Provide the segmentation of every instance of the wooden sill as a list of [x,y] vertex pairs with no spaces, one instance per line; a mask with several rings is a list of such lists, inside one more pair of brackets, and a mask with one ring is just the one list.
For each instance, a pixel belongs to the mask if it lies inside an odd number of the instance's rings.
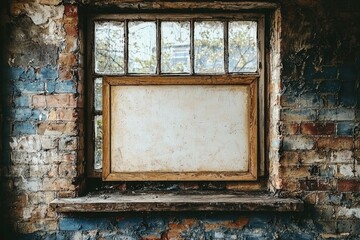
[[93,195],[75,198],[61,198],[53,200],[50,204],[57,212],[121,212],[158,211],[269,211],[284,212],[289,211],[298,212],[303,211],[304,207],[303,201],[299,199],[289,198],[283,198],[275,197],[266,193],[244,193],[238,194],[234,193],[228,194],[221,194],[209,193],[203,194],[199,193],[195,194],[153,193],[142,193],[130,194],[113,193],[109,194],[103,194]]

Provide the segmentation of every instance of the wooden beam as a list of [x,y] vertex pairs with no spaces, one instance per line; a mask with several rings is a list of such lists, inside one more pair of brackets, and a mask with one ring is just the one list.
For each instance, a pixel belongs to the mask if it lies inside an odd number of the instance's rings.
[[284,212],[291,211],[298,212],[303,211],[304,207],[303,201],[299,199],[285,198],[280,198],[264,193],[258,194],[254,193],[250,194],[179,194],[168,193],[150,194],[145,193],[129,194],[112,193],[110,194],[100,194],[75,198],[66,198],[56,199],[49,204],[58,212],[116,212],[167,211],[269,211]]

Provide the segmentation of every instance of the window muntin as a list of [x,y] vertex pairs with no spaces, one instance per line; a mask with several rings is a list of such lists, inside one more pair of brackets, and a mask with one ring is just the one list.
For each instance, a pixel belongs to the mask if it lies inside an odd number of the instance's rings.
[[[260,76],[259,64],[261,59],[259,49],[259,32],[263,30],[258,28],[258,23],[262,21],[261,15],[250,15],[246,15],[216,16],[185,16],[177,15],[173,18],[157,16],[140,17],[113,15],[107,19],[106,15],[92,19],[95,29],[94,33],[95,49],[97,39],[105,38],[98,35],[96,26],[101,26],[103,32],[116,32],[120,40],[116,39],[117,45],[121,50],[117,49],[118,58],[116,58],[124,63],[116,63],[118,67],[111,71],[99,71],[96,62],[100,58],[95,55],[99,52],[93,50],[93,76],[96,81],[94,89],[104,76],[111,75],[125,76],[138,75],[184,75],[213,75],[234,74]],[[93,107],[94,137],[101,120],[102,110],[99,105],[101,94],[94,93]],[[196,55],[196,49],[207,49],[215,57],[207,59],[212,67],[202,67],[197,64]],[[101,171],[101,157],[99,144],[94,144],[95,153],[91,161],[90,171]],[[201,34],[205,35],[210,29],[212,32],[207,40],[209,46],[200,46]],[[146,43],[136,49],[135,39],[141,40],[144,35],[150,36]],[[134,27],[146,29],[147,33],[141,34],[131,30]],[[141,52],[145,52],[146,58],[134,58]],[[172,34],[177,36],[177,40],[165,38]],[[238,43],[242,41],[247,45],[239,48]],[[102,136],[97,133],[98,142],[102,141]],[[114,45],[110,43],[109,53]],[[239,62],[247,62],[240,66]],[[187,43],[181,46],[182,41]],[[143,67],[133,67],[141,65],[139,60]],[[119,26],[124,29],[119,31]],[[211,28],[215,26],[215,31]],[[171,52],[168,50],[172,47]],[[173,28],[177,28],[175,32]]]

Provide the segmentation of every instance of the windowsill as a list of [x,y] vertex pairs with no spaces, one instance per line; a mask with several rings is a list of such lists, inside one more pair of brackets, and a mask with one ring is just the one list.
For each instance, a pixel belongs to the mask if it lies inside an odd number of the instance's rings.
[[123,194],[119,193],[103,194],[93,194],[88,196],[73,198],[61,198],[53,200],[50,204],[57,212],[136,212],[143,211],[265,211],[286,212],[288,211],[299,212],[304,210],[304,204],[302,200],[293,198],[283,198],[275,197],[267,193],[230,193],[224,194],[211,192],[213,193],[176,194],[174,193],[143,193]]

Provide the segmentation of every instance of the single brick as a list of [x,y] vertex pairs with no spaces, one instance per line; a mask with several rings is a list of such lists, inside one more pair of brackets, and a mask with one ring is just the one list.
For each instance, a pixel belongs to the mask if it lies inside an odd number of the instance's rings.
[[35,125],[29,122],[17,122],[13,124],[13,134],[16,135],[28,135],[35,134],[36,132]]
[[289,166],[285,167],[281,166],[279,169],[280,177],[285,178],[292,178],[294,179],[299,178],[310,177],[310,175],[309,168],[306,166],[302,166],[298,167],[294,166]]
[[316,116],[317,114],[315,110],[307,109],[282,109],[280,119],[284,121],[292,121],[296,122],[305,121],[314,121],[316,120]]
[[41,144],[43,150],[56,149],[58,147],[58,143],[59,141],[58,137],[50,136],[40,136],[40,140]]
[[333,123],[318,123],[317,126],[318,131],[318,135],[331,135],[335,133],[335,124]]
[[331,184],[327,181],[321,180],[311,180],[305,179],[307,180],[299,180],[300,186],[301,189],[307,191],[322,191],[331,190],[332,188]]
[[356,207],[349,208],[347,207],[339,207],[337,213],[338,218],[342,218],[351,219],[351,218],[355,219],[359,219],[360,217],[360,208]]
[[348,149],[352,149],[353,147],[353,139],[350,137],[335,137],[337,138],[331,137],[322,137],[317,140],[317,146],[318,148],[333,149],[339,150]]
[[301,133],[305,135],[330,135],[335,133],[335,124],[331,123],[316,123],[306,122],[301,124]]
[[64,25],[64,29],[67,36],[77,37],[78,35],[78,30],[77,25],[69,23],[65,23]]
[[41,108],[46,106],[46,100],[45,95],[33,95],[32,98],[32,106],[36,108]]
[[29,105],[29,96],[25,95],[21,95],[23,96],[15,97],[14,99],[14,103],[16,107],[28,107]]
[[72,71],[70,67],[60,67],[59,70],[59,80],[66,80],[73,79],[73,75]]
[[342,108],[340,109],[320,109],[319,112],[319,120],[324,120],[339,121],[354,120],[355,118],[355,110],[353,109],[346,109]]
[[320,171],[320,175],[318,176],[325,178],[330,179],[334,178],[335,175],[337,170],[337,166],[335,165],[323,165],[322,167],[321,165]]
[[40,72],[41,76],[41,79],[46,80],[54,80],[58,78],[58,73],[57,68],[49,66],[46,67],[42,68],[41,68]]
[[77,100],[73,94],[56,94],[52,95],[47,95],[46,98],[46,102],[48,107],[76,107]]
[[299,130],[299,124],[297,123],[285,123],[283,124],[282,124],[281,128],[283,136],[284,135],[293,135],[298,134]]
[[47,115],[48,115],[47,111],[43,110],[35,109],[33,109],[31,113],[30,120],[35,121],[43,121],[47,120]]
[[59,66],[62,67],[73,67],[77,65],[77,60],[75,54],[71,53],[64,53],[59,55]]
[[323,107],[324,103],[323,104],[323,100],[319,95],[315,94],[303,94],[299,96],[297,103],[298,106],[301,106],[301,108],[318,108]]
[[68,81],[60,81],[55,84],[55,89],[54,89],[56,93],[76,93],[77,91],[76,87],[76,83],[75,82],[71,80],[66,80]]
[[352,163],[353,159],[353,151],[349,150],[338,150],[331,152],[330,161],[333,163]]
[[355,177],[355,170],[353,164],[348,165],[350,164],[345,165],[347,164],[344,164],[340,165],[338,169],[338,173],[337,176],[340,177]]
[[337,135],[342,136],[346,135],[350,136],[354,134],[354,130],[357,125],[353,122],[339,122],[337,125],[337,132],[336,130]]
[[11,117],[13,121],[25,121],[29,120],[30,116],[31,116],[31,112],[32,112],[30,108],[17,108],[19,109],[12,110],[11,113]]
[[48,117],[48,120],[54,121],[52,120],[72,121],[75,121],[77,118],[77,114],[76,109],[70,108],[71,109],[58,108],[56,109],[54,109],[50,110]]
[[50,123],[46,122],[44,123],[40,123],[38,127],[37,133],[41,135],[59,135],[63,134],[70,135],[76,135],[77,133],[76,123],[75,122],[61,123]]
[[43,177],[42,180],[42,184],[44,192],[45,191],[71,191],[75,190],[75,186],[72,184],[72,180],[67,178],[56,178],[50,177],[52,178],[47,177]]
[[327,152],[324,152],[312,150],[310,151],[304,151],[299,154],[299,157],[302,164],[306,165],[310,165],[318,163],[322,163],[326,162],[327,158]]
[[306,123],[301,123],[301,133],[305,135],[317,135],[318,133],[317,125],[314,123],[304,122]]
[[76,5],[69,4],[65,4],[64,13],[66,17],[77,17],[78,15],[78,9]]
[[291,136],[285,136],[283,142],[283,149],[286,150],[308,150],[313,149],[314,145],[314,139],[310,137],[293,135]]
[[338,185],[337,190],[341,192],[360,192],[360,180],[351,180],[339,179],[337,185]]
[[294,151],[284,151],[281,156],[280,158],[280,162],[282,166],[296,166],[300,164],[300,162],[299,153]]
[[77,150],[78,146],[78,141],[77,137],[64,137],[66,138],[61,138],[59,142],[59,149],[62,150]]
[[64,51],[65,52],[71,53],[77,51],[78,49],[78,39],[77,37],[67,36],[66,35],[66,39],[65,43],[66,43]]

